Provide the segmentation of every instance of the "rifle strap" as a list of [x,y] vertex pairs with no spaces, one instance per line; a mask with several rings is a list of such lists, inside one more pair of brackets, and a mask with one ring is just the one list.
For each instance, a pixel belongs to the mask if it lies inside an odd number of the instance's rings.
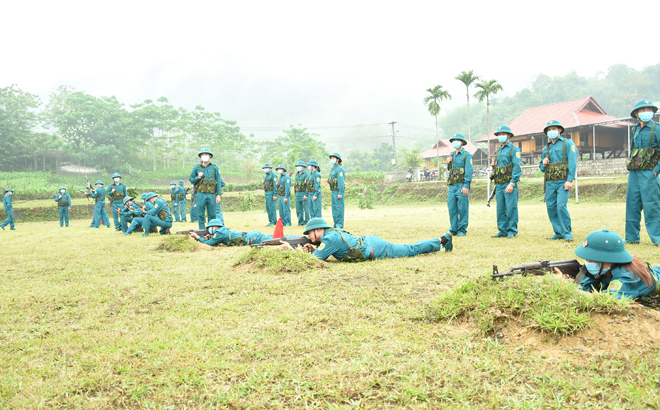
[[[654,123],[651,128],[651,131],[649,140],[649,144],[648,148],[652,148],[652,143],[655,136],[654,131],[656,123],[654,121]],[[631,152],[633,148],[634,150],[635,148],[635,137],[638,130],[638,126],[636,125],[632,128],[632,133],[633,137],[631,143],[632,147]],[[640,138],[640,143],[641,141],[641,136]]]

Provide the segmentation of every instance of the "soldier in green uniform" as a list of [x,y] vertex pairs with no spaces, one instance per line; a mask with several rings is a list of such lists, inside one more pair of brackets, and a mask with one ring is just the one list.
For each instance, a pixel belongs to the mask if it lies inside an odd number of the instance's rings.
[[209,148],[203,148],[198,155],[201,160],[201,164],[196,164],[192,171],[189,181],[197,186],[195,201],[198,225],[200,230],[205,229],[207,218],[210,220],[216,218],[223,220],[220,200],[221,202],[222,188],[224,182],[221,177],[218,166],[209,162],[213,155]]
[[172,212],[176,223],[181,221],[179,207],[178,195],[179,191],[176,181],[172,181],[170,184],[171,192]]
[[106,190],[103,185],[104,185],[101,180],[97,180],[95,184],[97,188],[94,190],[89,184],[87,187],[91,194],[91,197],[95,199],[94,215],[92,223],[90,226],[92,228],[99,228],[102,222],[106,227],[110,228],[110,223],[108,215],[106,210],[105,203]]
[[157,194],[150,192],[145,195],[145,201],[153,203],[153,208],[146,210],[142,226],[145,231],[141,236],[145,237],[149,236],[149,232],[152,225],[160,227],[160,235],[169,234],[173,223],[173,219],[171,211],[165,200],[158,196]]
[[344,213],[345,171],[342,165],[342,160],[339,153],[334,153],[329,156],[331,164],[333,165],[328,181],[331,191],[331,199],[333,222],[335,228],[344,228]]
[[152,193],[143,193],[140,198],[144,202],[144,206],[141,205],[135,200],[132,201],[131,206],[133,208],[137,207],[140,212],[136,211],[130,225],[124,235],[124,236],[131,235],[133,231],[142,232],[157,233],[157,226],[152,224],[147,232],[143,229],[146,219],[146,213],[150,210],[154,209],[154,203],[145,200],[146,197]]
[[[446,252],[453,249],[451,234],[446,234],[441,237],[422,241],[410,245],[390,243],[376,236],[363,236],[358,238],[339,228],[332,228],[322,218],[313,218],[307,225],[304,232],[314,244],[319,246],[315,249],[310,245],[306,245],[302,248],[322,260],[326,260],[330,255],[343,262],[356,262],[379,259],[390,258],[410,257],[422,254],[436,252],[444,248]],[[290,244],[283,243],[283,247],[292,249]]]
[[298,226],[306,226],[305,211],[305,206],[307,203],[307,179],[309,175],[306,169],[305,161],[299,160],[295,166],[296,169],[294,185],[295,191],[295,205],[298,222]]
[[447,159],[449,172],[448,181],[448,195],[447,202],[450,219],[450,233],[455,236],[465,236],[467,233],[467,229],[469,221],[469,193],[473,171],[472,155],[463,148],[468,142],[462,133],[456,133],[450,138],[450,142],[455,151],[451,153],[450,157]]
[[[130,224],[132,224],[134,218],[143,217],[143,211],[140,205],[139,206],[133,198],[134,197],[126,196],[123,201],[124,205],[120,213],[120,221],[122,232],[126,235]],[[132,227],[131,232],[136,228],[137,227]]]
[[311,161],[306,164],[307,173],[307,177],[305,181],[305,194],[303,198],[304,202],[304,224],[307,224],[311,218],[312,206],[312,199],[314,195],[315,189],[313,175],[314,167],[312,166]]
[[56,196],[54,200],[58,203],[58,207],[60,227],[64,227],[65,223],[67,228],[69,225],[69,213],[72,205],[70,195],[66,191],[66,187],[60,187],[59,192]]
[[641,214],[643,210],[645,224],[647,232],[655,246],[660,246],[660,181],[658,177],[660,170],[660,128],[653,119],[658,108],[649,100],[639,100],[631,112],[631,117],[639,119],[639,124],[634,126],[632,130],[632,145],[631,156],[628,166],[629,173],[626,200],[626,219],[625,242],[630,243],[640,243],[640,232]]
[[290,198],[291,178],[286,172],[286,168],[282,163],[276,168],[276,172],[280,175],[277,186],[279,213],[283,226],[291,226]]
[[277,219],[277,194],[276,189],[278,181],[278,175],[272,171],[272,167],[270,163],[265,163],[262,168],[265,173],[265,177],[262,183],[263,184],[265,193],[266,209],[269,222],[267,226],[272,226],[276,225]]
[[541,157],[544,158],[538,168],[545,173],[545,199],[548,215],[553,227],[554,235],[548,238],[554,240],[563,239],[569,242],[573,242],[571,219],[567,205],[570,192],[573,186],[572,182],[575,178],[577,165],[577,152],[575,144],[569,139],[561,136],[565,129],[558,120],[550,120],[544,129],[544,133],[549,137],[548,145],[543,148]]
[[121,183],[121,175],[118,173],[114,173],[112,176],[113,180],[113,184],[108,189],[108,195],[111,201],[111,212],[112,212],[115,229],[117,231],[121,231],[121,225],[118,213],[115,208],[121,209],[123,206],[123,200],[127,195],[127,190],[125,184]]
[[514,135],[511,129],[508,125],[502,125],[496,130],[495,135],[501,144],[496,151],[494,160],[491,165],[493,167],[494,181],[496,185],[497,218],[498,233],[492,237],[502,237],[513,238],[518,232],[518,184],[522,171],[520,164],[521,150],[508,139]]
[[[190,233],[190,236],[202,243],[211,246],[225,245],[230,246],[244,246],[254,244],[259,244],[265,241],[272,239],[272,235],[267,235],[257,231],[243,232],[245,231],[236,231],[226,227],[223,224],[220,220],[214,219],[209,222],[206,228],[210,233],[205,237],[201,237],[197,234],[193,232]],[[295,235],[287,235],[284,237],[298,237]]]
[[320,168],[319,163],[313,159],[308,163],[311,168],[310,175],[310,179],[312,180],[313,186],[309,186],[312,190],[310,193],[310,218],[322,218],[322,189]]
[[1,227],[4,231],[5,226],[10,225],[10,230],[15,230],[14,214],[13,210],[13,206],[11,198],[13,194],[13,189],[7,188],[4,195],[3,202],[4,208],[7,214],[6,220],[0,225],[0,229]]
[[185,186],[183,180],[178,180],[179,186],[177,196],[178,201],[179,205],[178,205],[182,223],[183,222],[187,222],[186,208],[187,204],[186,191]]

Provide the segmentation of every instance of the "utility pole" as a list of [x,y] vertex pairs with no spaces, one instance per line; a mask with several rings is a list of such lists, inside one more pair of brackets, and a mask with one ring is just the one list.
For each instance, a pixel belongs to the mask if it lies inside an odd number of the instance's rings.
[[396,152],[395,137],[395,133],[394,124],[396,124],[396,122],[392,121],[394,122],[389,123],[392,127],[393,146],[394,172],[396,174],[397,165],[396,160]]

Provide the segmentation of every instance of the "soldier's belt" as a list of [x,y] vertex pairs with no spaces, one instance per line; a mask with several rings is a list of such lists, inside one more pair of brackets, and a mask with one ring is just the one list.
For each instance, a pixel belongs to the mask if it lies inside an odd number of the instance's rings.
[[556,163],[550,163],[545,166],[545,180],[547,181],[566,180],[568,176],[568,162],[558,162]]
[[58,201],[58,206],[61,207],[68,207],[68,201]]

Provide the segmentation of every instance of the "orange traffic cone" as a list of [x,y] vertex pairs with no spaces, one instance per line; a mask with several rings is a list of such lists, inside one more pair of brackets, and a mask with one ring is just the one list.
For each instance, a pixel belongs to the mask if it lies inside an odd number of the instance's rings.
[[276,225],[272,239],[278,239],[284,237],[283,231],[283,227],[282,218],[279,218]]

